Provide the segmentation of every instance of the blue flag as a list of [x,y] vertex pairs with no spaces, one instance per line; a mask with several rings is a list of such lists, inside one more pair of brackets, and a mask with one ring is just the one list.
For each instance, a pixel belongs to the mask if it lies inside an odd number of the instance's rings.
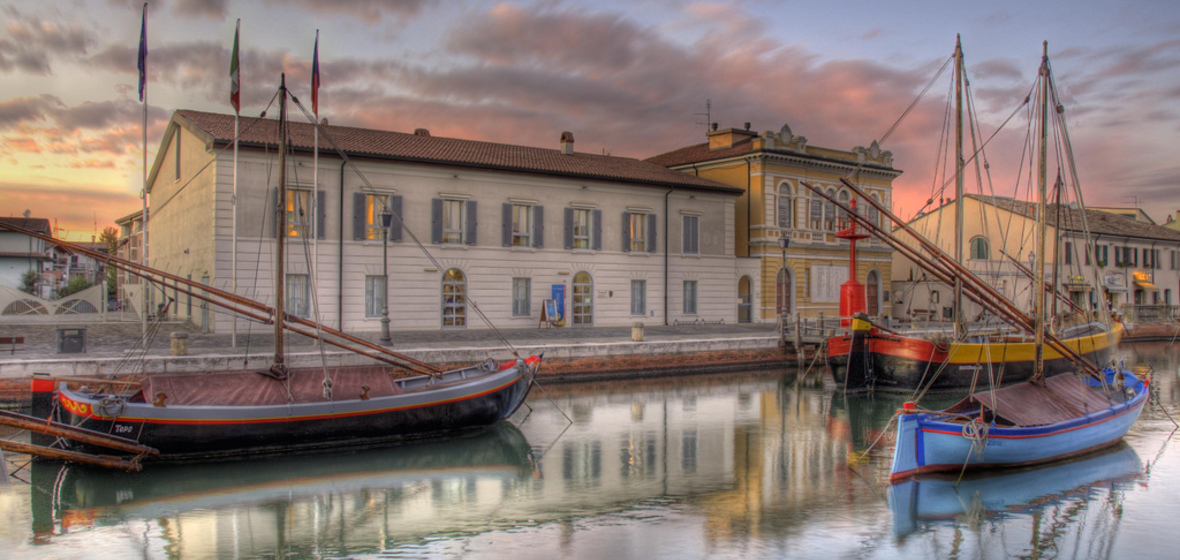
[[147,3],[144,4],[138,55],[138,64],[137,62],[139,80],[138,84],[139,98],[141,102],[144,100],[146,85],[146,65],[148,52],[146,38],[146,13]]

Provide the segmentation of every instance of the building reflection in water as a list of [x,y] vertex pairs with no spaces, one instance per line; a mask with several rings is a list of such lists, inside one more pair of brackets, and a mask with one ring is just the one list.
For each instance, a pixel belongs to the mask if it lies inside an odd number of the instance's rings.
[[[33,534],[5,538],[42,541],[40,551],[87,548],[104,557],[142,556],[145,548],[174,558],[323,557],[435,548],[483,534],[554,527],[562,551],[576,550],[584,522],[627,512],[665,511],[674,506],[702,521],[692,525],[707,549],[816,556],[895,539],[902,550],[913,554],[912,543],[928,538],[922,552],[948,536],[944,528],[914,513],[907,522],[886,499],[891,442],[883,437],[868,461],[847,469],[850,452],[863,452],[883,431],[901,402],[898,398],[846,399],[822,388],[802,387],[783,371],[546,387],[552,400],[537,394],[513,420],[521,427],[506,424],[474,437],[365,451],[198,465],[153,466],[137,476],[42,464],[34,473],[27,526]],[[1039,524],[1070,524],[1072,519],[1028,512],[1031,532]],[[991,489],[980,489],[980,503],[987,505]],[[958,520],[979,508],[949,514]],[[952,535],[962,531],[965,525],[952,521]],[[574,424],[568,425],[561,410],[569,412]]]

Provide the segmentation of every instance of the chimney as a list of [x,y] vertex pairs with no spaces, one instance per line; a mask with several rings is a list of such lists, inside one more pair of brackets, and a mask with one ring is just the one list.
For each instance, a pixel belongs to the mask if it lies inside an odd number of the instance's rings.
[[745,130],[733,128],[722,129],[718,130],[717,123],[712,123],[712,130],[707,133],[709,144],[709,150],[728,149],[738,144],[752,140],[757,134],[749,130],[751,123],[745,123]]
[[561,133],[560,142],[560,149],[562,154],[567,155],[572,155],[574,152],[574,138],[572,132],[565,131]]
[[431,135],[428,129],[424,128],[416,128],[413,134],[416,136],[426,137],[430,137]]

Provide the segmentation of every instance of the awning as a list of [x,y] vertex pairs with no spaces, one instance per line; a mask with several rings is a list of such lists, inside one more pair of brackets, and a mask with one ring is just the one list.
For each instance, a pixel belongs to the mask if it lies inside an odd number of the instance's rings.
[[1136,280],[1135,284],[1142,289],[1148,291],[1159,291],[1159,288],[1150,282],[1146,281],[1142,281]]
[[1119,286],[1105,286],[1104,289],[1108,292],[1126,292],[1129,290],[1125,287]]

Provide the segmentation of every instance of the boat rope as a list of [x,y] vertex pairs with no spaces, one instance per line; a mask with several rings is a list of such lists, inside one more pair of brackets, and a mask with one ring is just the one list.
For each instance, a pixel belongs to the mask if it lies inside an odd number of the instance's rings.
[[900,416],[901,412],[895,412],[883,429],[869,446],[856,458],[854,462],[847,465],[846,466],[851,469],[851,465],[861,463],[883,437],[889,438],[888,434],[894,434],[890,429],[893,424]]
[[882,144],[888,139],[901,123],[910,113],[938,80],[954,60],[953,56],[947,58],[942,66],[908,107],[902,113],[881,138],[879,143]]
[[[317,274],[308,274],[308,279],[310,295],[310,302],[314,315],[316,337],[315,344],[318,349],[323,377],[321,384],[322,388],[322,394],[325,400],[333,401],[333,384],[327,363],[325,344],[319,341],[323,340],[324,336],[318,298],[318,291]],[[314,218],[318,213],[318,208],[309,208],[308,212],[312,212],[313,216],[307,235],[299,237],[300,243],[310,272],[315,270],[316,264],[311,253],[310,239],[317,235],[314,228],[319,226]],[[296,183],[298,183],[298,166],[295,167]],[[303,211],[303,208],[297,208],[297,211]],[[300,220],[304,223],[310,222]],[[288,239],[284,235],[284,240]]]
[[966,438],[971,441],[971,448],[964,461],[964,463],[956,483],[956,487],[961,482],[967,467],[972,457],[982,459],[984,451],[986,447],[989,428],[988,424],[978,416],[963,424],[962,435]]

